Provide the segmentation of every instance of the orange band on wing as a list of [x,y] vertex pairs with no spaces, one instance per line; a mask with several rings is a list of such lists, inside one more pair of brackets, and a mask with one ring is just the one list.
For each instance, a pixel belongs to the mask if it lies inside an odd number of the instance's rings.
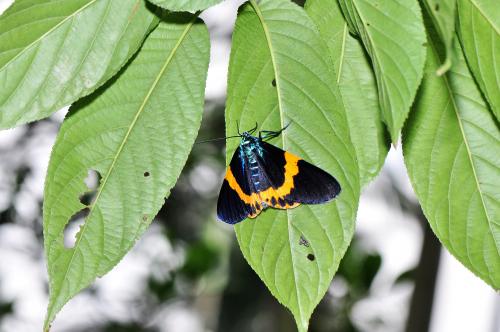
[[294,187],[294,182],[293,177],[299,173],[298,165],[299,157],[285,151],[284,155],[286,163],[284,169],[284,182],[280,187],[276,188],[271,187],[258,193],[253,193],[249,195],[244,193],[233,174],[230,167],[228,167],[225,178],[228,182],[230,187],[237,192],[238,195],[246,204],[253,205],[257,202],[264,202],[272,206],[280,208],[291,208],[297,206],[298,204],[286,205],[282,207],[277,204],[270,204],[273,198],[277,200],[284,197],[289,194]]

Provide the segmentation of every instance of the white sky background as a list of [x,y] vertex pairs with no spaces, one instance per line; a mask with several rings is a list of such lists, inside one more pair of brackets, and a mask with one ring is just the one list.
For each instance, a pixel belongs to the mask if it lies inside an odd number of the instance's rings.
[[[379,194],[388,180],[384,173],[389,173],[396,178],[400,189],[413,196],[406,174],[400,148],[389,153],[382,174],[364,190],[358,213],[357,234],[362,237],[364,246],[381,254],[383,258],[383,265],[374,282],[371,298],[359,302],[353,309],[353,318],[360,321],[358,329],[373,332],[363,323],[374,317],[381,317],[398,330],[404,326],[406,313],[400,313],[412,291],[410,285],[393,287],[392,283],[399,275],[417,264],[419,257],[422,233],[417,221],[409,219]],[[500,298],[492,289],[466,269],[443,249],[441,257],[431,328],[431,332],[468,332],[472,331],[487,332],[500,332],[499,322],[494,330],[495,317],[500,316]],[[20,223],[0,231],[0,298],[19,298],[17,311],[23,314],[6,323],[10,330],[15,329],[22,331],[38,331],[42,323],[46,304],[44,292],[34,280],[46,279],[45,267],[18,254],[24,251],[32,251],[30,244],[36,242]],[[230,47],[230,41],[226,37],[231,34],[238,5],[244,1],[227,0],[221,4],[206,10],[202,15],[209,28],[211,36],[211,60],[208,75],[206,93],[207,99],[222,99],[225,95]],[[95,284],[111,299],[120,296],[131,280],[143,278],[149,266],[150,260],[144,261],[144,255],[155,261],[163,262],[171,268],[176,266],[174,249],[154,237],[154,232],[148,231],[144,237],[150,241],[159,241],[154,252],[142,245],[145,240],[141,240],[133,251],[111,272]],[[34,142],[26,152],[33,167],[33,173],[28,180],[26,195],[42,196],[45,171],[54,136],[45,140]],[[174,306],[164,313],[165,331],[188,332],[204,331],[202,324],[189,309]],[[104,304],[90,303],[85,296],[78,296],[63,309],[56,322],[61,329],[69,328],[73,320],[93,314]],[[6,147],[23,135],[25,131],[23,127],[0,132],[0,147]],[[28,215],[37,208],[29,205],[30,198],[17,203],[28,205],[19,209]],[[12,0],[0,0],[0,13],[7,8]],[[7,199],[0,187],[0,210]],[[169,317],[176,317],[176,324],[171,324]],[[4,172],[0,166],[0,186]],[[57,119],[62,120],[63,112],[55,115]],[[128,276],[127,284],[124,284],[123,274]],[[116,307],[119,315],[125,308]]]

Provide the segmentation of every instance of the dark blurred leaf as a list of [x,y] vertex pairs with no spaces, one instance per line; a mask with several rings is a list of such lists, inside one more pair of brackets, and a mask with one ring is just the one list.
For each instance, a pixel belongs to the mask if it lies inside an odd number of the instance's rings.
[[411,270],[406,271],[399,275],[395,282],[395,283],[399,283],[413,281],[415,280],[415,269],[411,269]]
[[148,283],[148,288],[151,293],[157,298],[160,303],[172,298],[176,296],[176,292],[174,287],[175,283],[175,275],[170,278],[166,280],[158,280],[152,277],[149,278]]
[[180,273],[191,279],[199,278],[215,267],[216,267],[219,261],[220,254],[216,247],[206,242],[199,242],[195,243],[188,248],[186,259],[184,266],[181,268]]
[[338,275],[344,276],[349,282],[351,290],[354,294],[366,293],[381,265],[382,259],[380,255],[376,254],[367,253],[363,248],[358,245],[358,242],[353,242],[347,251],[339,267]]
[[0,305],[0,322],[3,318],[3,317],[13,312],[13,302],[1,302]]
[[101,330],[104,332],[154,332],[158,331],[158,329],[152,328],[148,328],[136,323],[127,323],[111,322]]

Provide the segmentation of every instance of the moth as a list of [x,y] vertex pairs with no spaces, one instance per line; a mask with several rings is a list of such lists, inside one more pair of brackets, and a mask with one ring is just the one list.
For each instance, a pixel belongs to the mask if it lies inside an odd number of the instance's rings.
[[236,224],[247,218],[255,218],[264,210],[269,207],[280,209],[291,209],[303,204],[318,204],[327,202],[338,196],[341,191],[341,187],[338,181],[329,173],[291,153],[283,150],[265,141],[279,136],[287,126],[278,131],[260,130],[258,136],[252,136],[257,128],[257,124],[253,129],[237,134],[241,139],[228,167],[221,187],[217,205],[217,214],[219,219],[229,224]]

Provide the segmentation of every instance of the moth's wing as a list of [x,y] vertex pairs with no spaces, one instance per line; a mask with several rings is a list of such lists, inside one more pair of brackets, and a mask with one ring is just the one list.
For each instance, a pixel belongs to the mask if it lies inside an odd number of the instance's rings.
[[268,205],[279,208],[290,208],[302,203],[307,204],[315,204],[327,202],[337,196],[341,190],[340,185],[334,177],[320,168],[311,164],[291,153],[283,150],[266,142],[262,141],[261,145],[263,153],[261,157],[257,158],[259,164],[259,168],[264,170],[264,177],[268,189],[260,193]]
[[341,187],[338,181],[330,174],[318,167],[302,159],[297,162],[298,170],[298,174],[293,177],[294,183],[294,187],[289,195],[288,194],[287,200],[300,203],[309,204],[317,204],[324,203],[333,199],[341,192]]
[[250,205],[243,202],[236,191],[231,188],[229,184],[227,179],[224,179],[220,192],[217,205],[217,214],[219,219],[229,224],[235,224],[243,220],[253,213]]
[[261,205],[256,200],[252,190],[252,185],[249,181],[249,174],[247,164],[240,153],[240,147],[238,147],[235,152],[229,165],[219,194],[217,206],[217,214],[220,220],[230,224],[235,224],[243,220],[248,217],[253,218],[257,216],[262,209]]

